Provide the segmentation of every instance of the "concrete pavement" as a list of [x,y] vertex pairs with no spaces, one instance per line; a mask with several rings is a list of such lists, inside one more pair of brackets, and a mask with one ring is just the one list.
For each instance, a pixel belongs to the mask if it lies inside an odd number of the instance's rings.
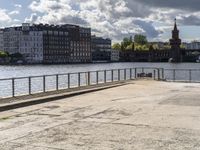
[[84,150],[88,149],[97,150],[200,150],[200,84],[188,83],[174,83],[143,80],[145,81],[133,81],[126,85],[73,97],[61,99],[62,100],[31,106],[0,113],[0,150],[70,150],[77,149]]

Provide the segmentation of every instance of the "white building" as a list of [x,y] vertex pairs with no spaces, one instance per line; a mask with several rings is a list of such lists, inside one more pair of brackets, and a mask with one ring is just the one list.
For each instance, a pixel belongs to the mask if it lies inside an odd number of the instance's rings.
[[3,35],[3,30],[0,30],[0,50],[4,50],[4,46]]
[[183,44],[185,48],[185,49],[194,50],[200,50],[200,42],[194,41],[195,42],[187,43],[183,43]]
[[42,63],[43,59],[43,32],[41,31],[37,31],[32,28],[29,27],[29,24],[23,24],[22,27],[16,27],[6,28],[4,31],[3,38],[4,46],[4,50],[10,53],[11,54],[17,53],[21,53],[24,57],[28,64],[29,63]]
[[120,57],[120,53],[119,50],[116,50],[112,49],[111,52],[111,60],[112,62],[116,62],[119,61]]

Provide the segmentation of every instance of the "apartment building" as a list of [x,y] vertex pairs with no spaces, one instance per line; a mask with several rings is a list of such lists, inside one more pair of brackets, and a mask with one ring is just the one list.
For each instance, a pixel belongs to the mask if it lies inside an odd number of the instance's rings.
[[95,61],[110,61],[111,59],[111,39],[105,39],[101,37],[92,36],[92,60]]
[[76,25],[67,25],[69,24],[61,25],[37,24],[31,25],[25,22],[22,26],[16,27],[5,28],[3,32],[3,44],[4,50],[12,54],[15,53],[21,53],[24,57],[27,63],[40,63],[51,64],[72,63],[86,63],[91,62],[91,28],[86,28],[80,27]]
[[3,42],[4,44],[3,49],[11,54],[18,53],[22,54],[24,57],[24,58],[27,63],[42,63],[43,61],[43,35],[42,31],[39,31],[35,30],[28,25],[30,24],[22,24],[22,26],[20,27],[15,27],[5,28],[3,34]]

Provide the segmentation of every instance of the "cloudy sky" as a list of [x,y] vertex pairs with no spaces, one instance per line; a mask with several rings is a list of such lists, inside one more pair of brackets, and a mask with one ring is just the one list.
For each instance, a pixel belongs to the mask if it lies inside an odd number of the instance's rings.
[[120,40],[124,37],[140,33],[146,35],[150,41],[168,40],[170,37],[174,19],[176,16],[183,41],[200,40],[200,0],[0,0],[0,27],[11,26],[15,26],[21,24],[22,22],[39,23],[62,24],[66,23],[73,24],[79,24],[79,25],[91,27],[93,34],[106,37],[112,38],[114,42]]

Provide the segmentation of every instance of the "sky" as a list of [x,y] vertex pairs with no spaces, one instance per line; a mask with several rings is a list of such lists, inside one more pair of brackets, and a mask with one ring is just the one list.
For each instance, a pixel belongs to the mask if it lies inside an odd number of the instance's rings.
[[141,34],[146,35],[149,41],[167,41],[171,36],[171,31],[176,17],[181,39],[185,42],[196,40],[200,40],[200,0],[0,0],[0,27],[17,26],[24,22],[35,23],[64,24],[75,24],[92,28],[92,33],[98,36],[102,36],[106,38],[111,38],[115,42],[121,41],[125,37],[133,36],[136,34]]

